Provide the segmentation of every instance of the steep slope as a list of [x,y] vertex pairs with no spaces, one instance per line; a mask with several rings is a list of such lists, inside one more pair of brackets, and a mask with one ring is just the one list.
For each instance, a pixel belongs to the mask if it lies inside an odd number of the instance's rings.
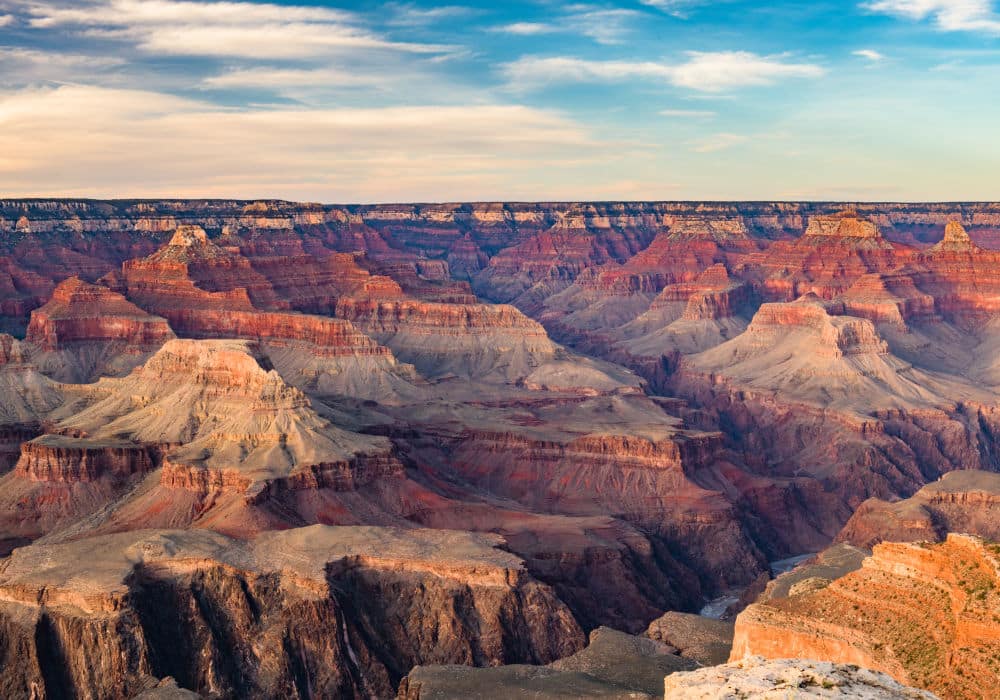
[[881,541],[907,542],[916,541],[940,541],[949,532],[962,532],[981,536],[993,541],[1000,541],[1000,474],[973,470],[961,470],[943,475],[940,479],[925,486],[908,499],[893,502],[871,499],[861,504],[838,536],[837,540],[868,548]]
[[793,537],[789,551],[816,551],[833,538],[852,512],[865,498],[906,496],[940,474],[959,468],[997,468],[992,426],[997,419],[993,394],[957,376],[918,369],[894,356],[870,320],[843,315],[839,302],[824,302],[811,295],[792,303],[762,305],[745,333],[710,350],[684,358],[670,381],[670,388],[710,414],[712,422],[727,426],[726,435],[758,478],[739,487],[760,516],[771,522],[778,537]]
[[104,287],[83,282],[78,278],[72,277],[59,284],[46,304],[32,312],[25,340],[37,349],[32,355],[33,362],[46,374],[60,381],[77,383],[94,381],[99,377],[125,374],[147,358],[174,335],[165,319],[148,314],[118,294]]
[[131,698],[154,678],[173,676],[180,686],[206,694],[248,697],[389,697],[401,677],[417,663],[545,663],[582,648],[583,634],[551,591],[528,576],[517,558],[498,549],[500,538],[445,531],[315,527],[262,534],[244,543],[207,531],[139,531],[63,544],[24,547],[0,564],[0,624],[6,642],[2,654],[16,653],[17,663],[0,664],[0,689],[6,697],[58,697]]
[[732,278],[723,264],[717,264],[708,268],[694,281],[667,285],[653,300],[648,309],[632,321],[612,332],[609,336],[616,341],[609,357],[634,368],[659,388],[665,384],[666,377],[675,366],[681,354],[693,354],[707,350],[737,336],[745,330],[754,305],[754,293],[748,284]]
[[513,307],[478,304],[445,304],[414,301],[390,301],[344,298],[337,304],[336,315],[351,322],[364,332],[390,348],[401,359],[416,366],[421,375],[438,378],[451,375],[468,379],[495,379],[503,382],[515,381],[528,375],[538,366],[555,358],[556,348],[542,327]]
[[861,568],[826,585],[809,586],[802,592],[750,606],[737,618],[733,660],[755,655],[775,658],[794,656],[857,664],[889,673],[899,681],[931,690],[946,699],[982,698],[983,689],[995,687],[1000,678],[1000,553],[996,546],[967,535],[949,534],[944,542],[932,545],[888,543],[876,545],[872,556],[864,560]]
[[[687,430],[658,404],[632,390],[593,396],[525,396],[521,400],[462,405],[434,404],[418,413],[410,411],[409,420],[426,439],[416,442],[410,456],[423,471],[449,481],[458,478],[499,497],[513,500],[530,510],[579,516],[613,513],[654,536],[673,582],[669,594],[675,607],[691,608],[699,596],[698,585],[685,574],[689,566],[700,575],[705,592],[747,584],[766,568],[766,562],[741,520],[739,509],[732,503],[723,474],[732,468],[718,434]],[[640,631],[651,617],[632,630]]]
[[738,219],[710,219],[702,217],[676,217],[666,230],[658,233],[649,246],[623,263],[610,263],[589,269],[579,274],[573,284],[565,290],[547,297],[536,315],[558,340],[583,347],[599,346],[607,336],[607,332],[631,321],[648,309],[658,294],[665,286],[693,282],[706,269],[717,264],[732,263],[758,247],[750,237],[745,225]]
[[[59,435],[42,437],[24,446],[17,470],[4,478],[0,524],[6,536],[33,538],[96,513],[96,522],[81,523],[83,533],[94,527],[113,530],[161,525],[199,525],[235,532],[252,532],[289,522],[302,523],[301,513],[284,514],[271,503],[307,490],[351,491],[380,479],[398,477],[403,471],[388,440],[341,430],[315,411],[305,394],[284,382],[255,344],[245,341],[209,341],[170,340],[147,362],[123,378],[107,378],[77,390],[71,400],[51,416],[59,422],[51,429]],[[129,499],[115,503],[114,499],[129,493]]]
[[21,342],[6,334],[0,334],[0,474],[9,470],[17,459],[20,443],[40,433],[40,424],[51,411],[63,402],[63,394],[60,386],[41,374],[28,360],[28,351]]
[[[273,283],[254,268],[250,259],[239,254],[234,246],[221,246],[210,240],[200,227],[179,227],[168,245],[146,259],[126,262],[120,274],[107,280],[142,308],[164,316],[183,338],[229,338],[259,341],[283,377],[292,385],[322,395],[349,395],[368,400],[394,401],[417,393],[410,383],[417,378],[411,368],[397,362],[391,351],[360,332],[349,321],[286,311],[263,311],[254,306],[251,296],[267,308],[320,308],[331,311],[342,293],[375,293],[392,298],[403,293],[389,278],[374,278],[355,264],[354,256],[334,255],[317,262],[302,252],[300,240],[292,257],[274,256],[275,241],[270,241],[269,255],[254,258],[256,264],[280,280]],[[329,263],[324,275],[312,268]],[[245,282],[256,286],[256,291],[239,286]],[[254,238],[244,244],[255,252]],[[310,293],[313,302],[302,301]],[[280,270],[272,270],[278,259]]]
[[849,210],[833,215],[812,217],[803,236],[793,241],[777,241],[764,252],[749,256],[737,272],[753,281],[766,300],[789,301],[811,292],[824,299],[831,299],[846,290],[857,278],[869,273],[886,272],[909,259],[916,251],[887,241],[876,224]]

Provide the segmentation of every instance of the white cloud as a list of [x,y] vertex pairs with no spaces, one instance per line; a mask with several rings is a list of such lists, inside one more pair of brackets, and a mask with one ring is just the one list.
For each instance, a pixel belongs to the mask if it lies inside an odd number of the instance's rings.
[[491,31],[523,36],[533,36],[557,33],[573,34],[585,36],[600,44],[611,45],[622,43],[630,33],[634,22],[641,17],[641,13],[627,9],[611,9],[585,4],[571,4],[563,7],[564,14],[548,22],[517,22],[493,27]]
[[188,0],[87,0],[68,6],[38,3],[29,4],[29,12],[33,17],[31,24],[37,27],[49,27],[61,25],[141,25],[148,26],[182,24],[194,26],[208,24],[241,25],[294,22],[347,23],[357,19],[351,13],[327,8],[287,6],[273,4],[223,0],[212,2],[195,2]]
[[640,14],[632,10],[622,9],[605,9],[584,5],[574,5],[569,7],[574,11],[564,20],[569,31],[581,34],[601,44],[617,44],[623,42],[631,30],[631,24]]
[[660,111],[659,114],[666,117],[688,119],[706,119],[716,117],[716,112],[712,111],[677,109],[666,109]]
[[746,136],[732,133],[719,133],[698,140],[691,143],[691,150],[700,153],[712,153],[726,150],[746,142],[750,139]]
[[109,71],[125,64],[124,60],[117,57],[41,51],[32,49],[8,47],[0,47],[0,86],[22,86],[29,83],[50,82],[73,82],[86,81],[93,82],[110,74]]
[[879,62],[885,60],[885,55],[875,50],[869,49],[862,49],[852,52],[852,55],[867,59],[873,62]]
[[396,15],[390,19],[390,23],[397,26],[410,27],[420,27],[473,14],[476,11],[468,7],[453,5],[425,8],[421,8],[411,3],[391,3],[386,7]]
[[516,22],[510,24],[502,25],[492,28],[493,31],[523,36],[531,36],[552,33],[559,31],[558,28],[551,24],[539,22]]
[[37,28],[65,27],[84,31],[86,37],[133,42],[140,50],[159,55],[221,56],[255,58],[296,59],[321,57],[359,49],[370,49],[422,53],[442,53],[451,47],[391,41],[362,27],[358,17],[348,12],[317,7],[289,6],[241,1],[192,2],[188,0],[96,0],[86,4],[69,7],[46,4],[29,5],[30,25]]
[[671,15],[682,18],[686,17],[686,10],[691,7],[696,5],[703,4],[707,0],[639,0],[644,5],[649,6]]
[[0,14],[0,27],[10,26],[15,20],[14,16],[10,14]]
[[702,52],[689,52],[687,61],[679,64],[651,61],[598,61],[565,57],[525,57],[502,67],[504,74],[512,89],[527,89],[554,82],[593,82],[644,79],[660,80],[676,86],[706,92],[718,92],[741,87],[770,85],[782,79],[820,77],[826,72],[823,68],[815,64],[787,62],[784,56],[762,56],[747,52],[731,51],[710,53]]
[[674,67],[673,84],[699,90],[713,92],[737,87],[770,85],[779,80],[790,78],[813,78],[822,76],[825,72],[819,65],[786,62],[783,56],[761,56],[748,52],[734,51],[730,52],[690,52],[688,62]]
[[918,21],[932,18],[939,29],[946,31],[969,31],[1000,35],[1000,16],[994,11],[991,0],[874,0],[862,4],[862,7],[873,12],[888,14]]
[[0,191],[13,195],[289,197],[330,201],[429,198],[446,191],[457,197],[513,190],[512,183],[529,183],[535,175],[587,159],[606,160],[621,152],[621,145],[596,142],[579,124],[555,112],[513,105],[399,107],[356,109],[223,109],[209,103],[145,91],[66,86],[0,92]]
[[202,86],[214,88],[243,88],[274,89],[304,87],[319,88],[353,86],[372,86],[373,76],[334,68],[306,69],[289,69],[266,67],[234,70],[205,78],[202,82]]

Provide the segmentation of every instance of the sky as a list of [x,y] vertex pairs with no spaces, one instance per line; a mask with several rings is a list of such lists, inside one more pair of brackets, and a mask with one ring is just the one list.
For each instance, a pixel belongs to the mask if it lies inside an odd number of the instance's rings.
[[0,196],[279,198],[332,203],[581,200],[801,200],[970,201],[1000,199],[1000,0],[857,0],[831,1],[649,0],[574,3],[551,0],[437,3],[426,0],[339,2],[316,0],[0,0]]

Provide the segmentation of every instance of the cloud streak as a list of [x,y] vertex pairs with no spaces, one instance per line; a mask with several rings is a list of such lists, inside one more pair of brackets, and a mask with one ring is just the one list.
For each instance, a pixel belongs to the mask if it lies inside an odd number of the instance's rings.
[[313,58],[360,50],[381,50],[414,53],[441,53],[449,51],[451,47],[429,44],[391,41],[363,27],[359,17],[349,12],[318,7],[290,6],[240,1],[194,2],[187,0],[96,0],[87,4],[68,7],[42,3],[28,6],[29,26],[38,29],[68,28],[82,32],[88,38],[130,42],[143,52],[158,55],[291,59]]
[[852,55],[867,59],[872,62],[882,62],[886,57],[882,53],[872,49],[861,49],[852,52]]
[[553,83],[568,82],[614,82],[641,79],[662,81],[675,86],[703,92],[720,92],[739,88],[771,85],[781,80],[796,78],[818,78],[825,74],[825,69],[815,64],[789,62],[785,56],[764,56],[742,51],[721,52],[688,52],[686,62],[672,63],[649,61],[600,61],[566,57],[526,57],[505,65],[502,71],[512,89],[532,89]]
[[224,109],[205,102],[151,92],[77,86],[0,92],[0,190],[7,195],[169,196],[281,196],[322,200],[405,199],[446,191],[467,196],[512,189],[513,183],[529,182],[533,173],[589,158],[606,159],[615,150],[593,139],[586,129],[559,113],[514,105],[297,109]]
[[874,0],[861,4],[862,7],[872,12],[891,15],[917,21],[932,18],[936,26],[943,31],[960,31],[979,32],[994,35],[1000,35],[1000,16],[994,11],[990,0]]

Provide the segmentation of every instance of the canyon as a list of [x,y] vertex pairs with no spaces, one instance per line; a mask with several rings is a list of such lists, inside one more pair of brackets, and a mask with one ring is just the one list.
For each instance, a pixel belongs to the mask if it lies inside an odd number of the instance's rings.
[[[717,682],[809,673],[849,685],[862,682],[843,669],[746,663],[743,657],[800,658],[865,666],[946,698],[974,698],[973,683],[958,667],[994,675],[987,639],[996,602],[990,587],[1000,488],[1000,204],[642,203],[501,203],[341,206],[269,201],[1,200],[0,213],[0,687],[5,697],[121,697],[188,691],[207,697],[455,697],[492,684],[555,698],[568,687],[592,697],[662,697],[665,676],[680,698],[716,668]],[[928,617],[885,625],[892,608],[865,598],[865,588],[925,599]],[[709,600],[742,596],[735,624],[694,616]],[[821,551],[791,582],[768,563]],[[922,651],[899,647],[906,635],[934,640]],[[919,695],[878,679],[892,698]],[[928,619],[952,636],[934,636]]]

